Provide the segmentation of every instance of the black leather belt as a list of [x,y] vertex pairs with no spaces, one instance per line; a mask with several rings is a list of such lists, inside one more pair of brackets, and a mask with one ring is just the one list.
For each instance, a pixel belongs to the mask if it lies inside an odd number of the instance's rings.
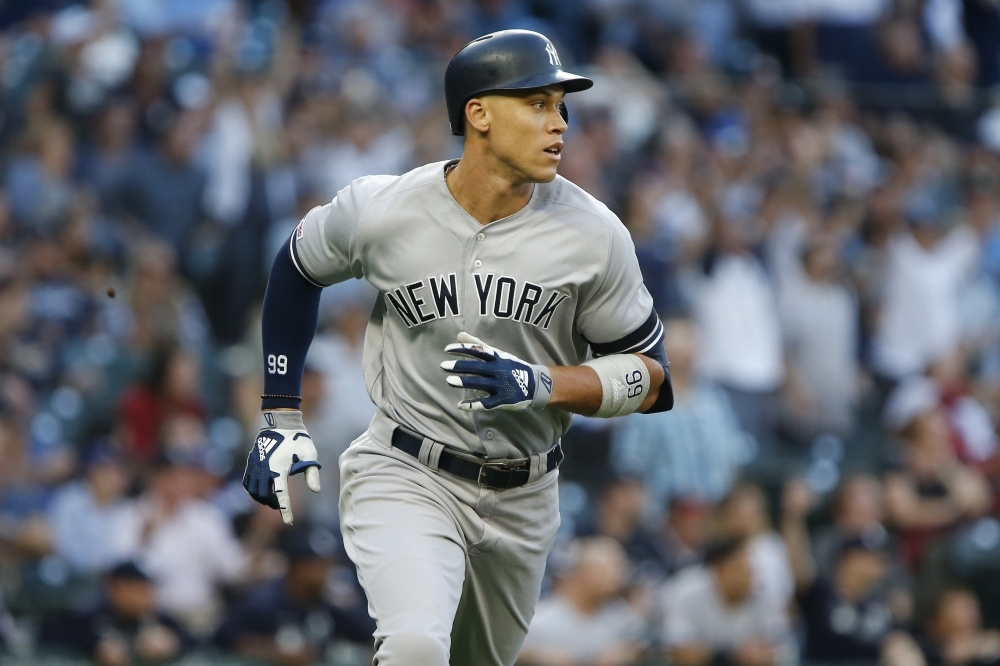
[[[508,489],[523,486],[528,482],[530,474],[530,464],[528,460],[514,462],[508,461],[488,461],[480,463],[457,456],[445,449],[441,452],[438,463],[439,469],[460,477],[475,481],[482,487],[494,489]],[[391,445],[418,459],[423,440],[398,427],[392,432]],[[546,473],[553,471],[560,465],[564,457],[560,443],[546,454]]]

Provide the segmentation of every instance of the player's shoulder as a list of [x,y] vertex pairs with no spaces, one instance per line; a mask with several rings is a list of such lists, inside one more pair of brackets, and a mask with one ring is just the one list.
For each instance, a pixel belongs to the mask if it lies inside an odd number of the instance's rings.
[[568,215],[575,221],[581,224],[588,224],[606,228],[615,228],[623,226],[617,215],[602,202],[571,181],[557,175],[552,182],[537,185],[536,200],[540,202],[562,217]]
[[447,162],[442,161],[425,165],[398,176],[368,176],[357,179],[351,184],[351,188],[358,188],[372,201],[384,200],[401,195],[413,190],[438,183],[444,180],[444,167]]
[[535,195],[536,205],[551,216],[551,219],[567,227],[584,238],[587,244],[595,253],[597,259],[609,256],[613,247],[621,246],[626,247],[631,245],[630,234],[616,214],[602,202],[574,183],[558,175],[552,182],[538,185]]
[[383,200],[397,196],[411,190],[443,180],[443,169],[446,162],[436,162],[419,167],[401,175],[371,175],[363,176],[354,180],[337,194],[337,199],[343,203],[351,202],[362,209],[371,202]]

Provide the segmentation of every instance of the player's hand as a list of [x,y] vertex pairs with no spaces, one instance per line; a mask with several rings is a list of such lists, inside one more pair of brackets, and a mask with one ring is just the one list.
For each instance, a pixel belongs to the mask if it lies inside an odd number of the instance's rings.
[[292,525],[293,517],[288,490],[288,477],[304,472],[307,487],[317,494],[320,490],[319,470],[321,466],[317,461],[317,451],[311,438],[304,428],[301,411],[264,411],[264,419],[269,426],[261,429],[248,456],[246,469],[243,479],[243,486],[255,501],[280,510],[284,523]]
[[461,401],[458,405],[461,409],[477,411],[499,409],[516,411],[545,408],[551,394],[552,382],[550,374],[545,366],[527,363],[513,355],[490,346],[464,331],[458,334],[458,343],[448,345],[444,351],[450,354],[465,357],[470,360],[449,360],[441,363],[441,368],[449,374],[446,380],[450,386],[477,390],[477,397]]

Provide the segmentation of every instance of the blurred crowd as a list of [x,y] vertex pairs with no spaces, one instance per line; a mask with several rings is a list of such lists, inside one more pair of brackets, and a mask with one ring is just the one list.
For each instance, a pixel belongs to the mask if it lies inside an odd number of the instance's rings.
[[0,3],[0,647],[14,658],[59,651],[108,666],[169,661],[191,654],[278,664],[370,663],[373,623],[337,530],[337,458],[374,414],[361,377],[362,336],[375,295],[361,282],[326,289],[302,388],[304,419],[321,452],[323,493],[296,493],[296,527],[248,499],[240,484],[245,451],[261,420],[260,304],[271,260],[302,215],[362,174],[392,174],[461,154],[443,107],[443,69],[467,40],[501,28],[531,28],[551,36],[567,66],[595,78],[594,89],[569,98],[570,124],[561,173],[615,210],[632,234],[644,278],[663,320],[676,402],[672,412],[605,422],[579,417],[566,437],[560,491],[561,531],[520,662],[535,666],[645,664],[779,666],[801,662],[884,662],[893,666],[1000,663],[1000,465],[1000,3],[987,0],[35,0]]

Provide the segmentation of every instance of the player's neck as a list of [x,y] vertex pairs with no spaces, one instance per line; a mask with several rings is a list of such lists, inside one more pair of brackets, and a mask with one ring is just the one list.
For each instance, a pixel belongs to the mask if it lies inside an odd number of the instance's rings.
[[470,156],[467,150],[458,165],[447,174],[446,185],[457,203],[471,216],[483,225],[510,216],[522,209],[529,201],[533,193],[534,183],[521,181],[496,160],[482,155]]

